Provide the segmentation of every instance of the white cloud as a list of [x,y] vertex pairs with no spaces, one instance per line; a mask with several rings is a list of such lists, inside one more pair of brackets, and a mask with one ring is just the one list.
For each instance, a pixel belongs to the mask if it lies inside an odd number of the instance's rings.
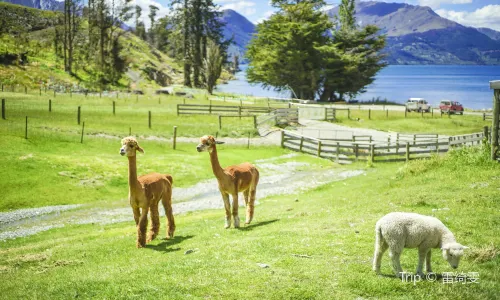
[[270,10],[266,11],[263,15],[264,16],[260,18],[253,24],[258,24],[264,21],[265,20],[269,19],[275,12],[276,11]]
[[455,11],[441,9],[435,11],[440,16],[459,23],[466,26],[477,27],[484,27],[489,28],[500,31],[500,5],[488,5],[472,12],[460,11]]
[[256,9],[254,8],[255,4],[255,2],[245,1],[234,1],[222,0],[228,2],[222,6],[222,9],[231,9],[236,11],[246,16],[248,16],[252,15],[256,13]]
[[419,0],[419,5],[424,6],[428,6],[434,9],[435,9],[439,8],[441,4],[468,4],[473,2],[473,0]]

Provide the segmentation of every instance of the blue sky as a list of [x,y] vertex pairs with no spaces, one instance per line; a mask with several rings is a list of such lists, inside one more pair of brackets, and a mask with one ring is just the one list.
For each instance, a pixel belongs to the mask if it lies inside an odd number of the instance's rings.
[[[500,0],[397,0],[389,1],[387,0],[383,2],[391,2],[406,3],[414,5],[428,6],[441,16],[466,26],[477,27],[485,27],[494,29],[500,31]],[[253,23],[257,23],[262,20],[267,18],[276,10],[269,4],[269,0],[213,0],[224,9],[232,9],[243,15]],[[143,7],[143,16],[147,16],[150,4],[160,7],[160,15],[168,13],[168,5],[171,1],[163,0],[135,0],[136,3]],[[329,4],[338,4],[341,0],[325,0]]]

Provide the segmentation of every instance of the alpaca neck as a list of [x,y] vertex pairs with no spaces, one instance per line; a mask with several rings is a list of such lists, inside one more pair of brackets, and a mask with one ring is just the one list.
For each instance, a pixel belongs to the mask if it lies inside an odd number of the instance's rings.
[[137,175],[136,160],[136,156],[130,156],[128,157],[129,165],[128,178],[129,188],[130,195],[135,194],[137,183]]
[[224,172],[221,166],[220,165],[217,154],[217,151],[215,146],[214,144],[213,149],[210,153],[210,159],[212,167],[213,172],[217,179],[218,178],[219,179],[223,177],[224,176]]

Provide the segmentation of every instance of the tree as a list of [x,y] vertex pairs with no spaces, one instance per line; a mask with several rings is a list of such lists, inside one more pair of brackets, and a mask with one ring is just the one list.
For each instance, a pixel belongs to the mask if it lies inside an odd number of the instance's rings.
[[289,90],[300,99],[318,99],[324,101],[331,101],[342,99],[346,96],[353,97],[360,93],[364,92],[365,86],[373,82],[375,74],[386,65],[382,62],[383,56],[380,52],[385,44],[385,36],[378,34],[378,28],[371,24],[359,30],[356,25],[354,0],[343,0],[339,9],[340,13],[340,26],[336,23],[330,21],[325,13],[321,9],[324,4],[322,0],[305,0],[301,1],[273,0],[272,4],[280,10],[269,19],[257,25],[257,35],[249,44],[247,54],[249,61],[249,66],[247,70],[247,77],[251,83],[261,83],[264,87],[273,88],[278,91]]
[[151,24],[150,27],[149,33],[149,37],[151,44],[154,44],[155,42],[155,36],[154,32],[155,24],[155,20],[157,13],[157,12],[159,9],[158,7],[153,5],[149,5],[150,11],[149,15],[148,16],[150,19]]
[[206,82],[205,83],[207,91],[211,94],[213,93],[213,90],[216,85],[216,82],[219,78],[221,74],[223,62],[223,58],[218,45],[212,40],[208,40],[206,52],[207,52],[207,56],[204,60],[204,66]]
[[63,24],[64,28],[63,33],[63,46],[64,68],[67,73],[73,74],[74,46],[76,37],[80,26],[81,20],[78,16],[82,10],[80,0],[64,0],[64,20]]
[[139,37],[144,40],[146,39],[146,32],[144,23],[141,21],[140,20],[142,9],[140,6],[136,5],[135,8],[135,34]]
[[257,25],[257,36],[251,40],[247,48],[247,57],[249,61],[249,66],[247,70],[247,77],[250,83],[261,83],[264,87],[273,88],[278,91],[291,89],[300,99],[314,99],[318,88],[323,61],[318,47],[326,44],[329,38],[326,32],[334,26],[328,19],[327,15],[319,10],[322,2],[316,1],[303,1],[296,4],[290,4],[285,1],[280,2],[274,1],[280,11],[272,15],[270,19]]

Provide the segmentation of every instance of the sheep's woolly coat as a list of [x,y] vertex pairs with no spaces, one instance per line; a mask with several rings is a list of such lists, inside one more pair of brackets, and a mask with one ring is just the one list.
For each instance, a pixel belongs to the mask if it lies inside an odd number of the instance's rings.
[[451,266],[456,268],[465,247],[457,243],[453,234],[441,221],[436,218],[413,213],[394,212],[386,215],[379,220],[376,224],[376,237],[373,269],[379,273],[382,254],[389,249],[393,264],[393,268],[397,275],[402,272],[399,260],[403,248],[419,248],[419,263],[417,267],[417,274],[422,274],[423,263],[426,259],[427,272],[431,272],[430,255],[430,248],[441,248],[443,251],[443,257],[448,260]]

